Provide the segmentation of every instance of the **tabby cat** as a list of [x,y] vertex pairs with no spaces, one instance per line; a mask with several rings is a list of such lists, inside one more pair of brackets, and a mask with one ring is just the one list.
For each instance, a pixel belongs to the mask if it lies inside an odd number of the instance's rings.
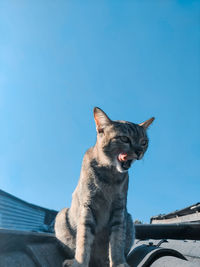
[[95,146],[89,149],[84,155],[80,177],[78,184],[73,194],[72,199],[71,207],[61,210],[56,217],[55,226],[55,230],[56,236],[69,258],[63,264],[63,266],[84,267],[103,267],[107,266],[118,267],[127,267],[126,257],[133,243],[134,237],[134,227],[131,216],[126,209],[128,184],[128,170],[133,162],[142,158],[148,146],[148,139],[146,131],[155,118],[152,118],[140,124],[136,124],[125,121],[113,121],[99,108],[95,107],[94,112],[97,134],[97,140]]

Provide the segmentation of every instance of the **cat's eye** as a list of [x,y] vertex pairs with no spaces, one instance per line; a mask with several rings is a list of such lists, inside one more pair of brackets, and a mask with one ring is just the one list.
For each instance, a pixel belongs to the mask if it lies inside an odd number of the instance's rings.
[[130,139],[128,137],[124,136],[119,136],[120,141],[121,141],[125,143],[130,143]]
[[148,142],[147,140],[143,140],[141,143],[142,146],[146,146]]

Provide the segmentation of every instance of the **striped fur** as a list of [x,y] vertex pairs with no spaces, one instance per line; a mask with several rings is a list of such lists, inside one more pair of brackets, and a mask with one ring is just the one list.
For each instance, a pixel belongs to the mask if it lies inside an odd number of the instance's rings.
[[[151,119],[141,125],[131,123],[124,121],[111,121],[105,113],[100,108],[94,108],[94,114],[97,130],[97,141],[94,147],[90,148],[84,156],[79,182],[72,196],[72,201],[70,209],[64,209],[59,212],[56,218],[55,227],[56,236],[69,259],[64,262],[63,266],[84,267],[127,267],[126,258],[134,239],[134,227],[131,217],[126,208],[128,184],[128,169],[134,160],[142,158],[148,146],[148,140],[146,130],[153,120]],[[127,154],[128,161],[124,164],[118,160],[118,155],[123,152]]]

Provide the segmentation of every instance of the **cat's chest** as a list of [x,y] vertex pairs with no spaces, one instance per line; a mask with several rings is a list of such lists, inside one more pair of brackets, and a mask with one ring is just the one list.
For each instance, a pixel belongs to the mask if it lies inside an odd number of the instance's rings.
[[101,229],[109,224],[110,219],[113,207],[113,204],[118,197],[119,199],[119,194],[117,190],[114,190],[114,188],[108,189],[110,188],[107,188],[102,191],[97,191],[96,194],[94,194],[92,199],[93,205],[94,210],[96,219],[97,226],[97,230],[101,230]]

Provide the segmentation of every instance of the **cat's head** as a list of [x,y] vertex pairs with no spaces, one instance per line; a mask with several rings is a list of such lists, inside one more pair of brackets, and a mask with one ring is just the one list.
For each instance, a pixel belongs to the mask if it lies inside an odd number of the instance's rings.
[[106,163],[116,167],[118,172],[127,172],[131,165],[135,160],[140,160],[143,156],[147,149],[148,145],[148,137],[146,132],[148,128],[155,118],[153,117],[143,123],[137,124],[126,121],[113,121],[108,117],[104,111],[99,108],[95,107],[94,110],[94,117],[96,125],[97,135],[97,141],[96,146],[98,151],[100,152],[101,156]]

